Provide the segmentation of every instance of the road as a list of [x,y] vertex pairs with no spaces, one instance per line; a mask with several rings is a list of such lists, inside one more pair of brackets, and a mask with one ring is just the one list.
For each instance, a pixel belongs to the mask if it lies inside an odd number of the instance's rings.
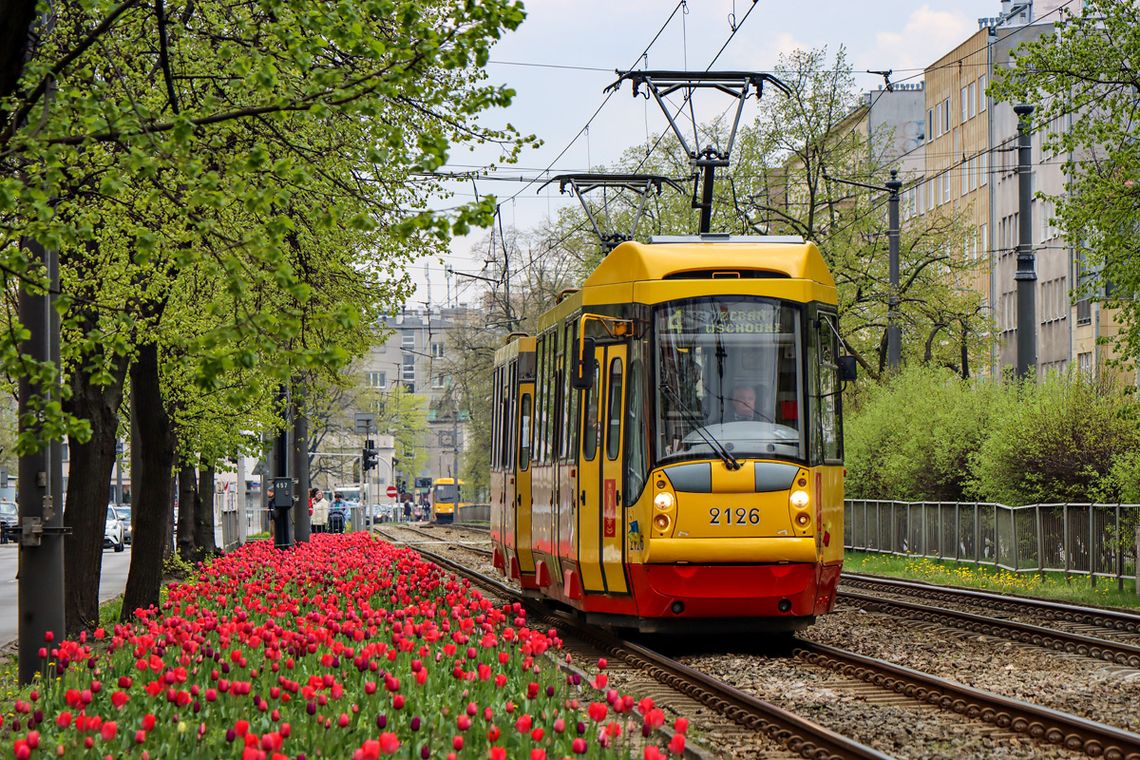
[[[0,545],[0,649],[18,637],[18,586],[16,578],[18,563],[18,549],[14,543]],[[116,553],[109,549],[104,551],[100,589],[100,601],[106,601],[122,593],[125,587],[131,555],[131,549],[129,545],[124,552]]]

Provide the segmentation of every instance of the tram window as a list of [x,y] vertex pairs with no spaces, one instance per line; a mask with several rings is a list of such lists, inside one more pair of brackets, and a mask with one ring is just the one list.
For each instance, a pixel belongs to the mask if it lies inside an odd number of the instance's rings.
[[636,502],[640,495],[646,480],[647,463],[646,458],[646,423],[644,393],[644,363],[640,357],[632,357],[629,362],[628,382],[629,396],[627,401],[626,428],[627,433],[624,500],[624,505],[629,506]]
[[559,342],[559,333],[556,329],[550,333],[553,344],[551,367],[551,390],[549,408],[549,413],[551,420],[551,428],[548,461],[553,462],[557,461],[559,453],[559,443],[564,422],[561,412],[562,384],[562,366],[563,352]]
[[511,433],[514,427],[514,422],[517,418],[518,404],[517,365],[512,363],[509,370],[508,389],[509,404],[506,418],[510,423],[504,426],[507,445],[505,462],[509,464],[514,461],[516,443]]
[[520,426],[519,434],[520,440],[518,469],[525,472],[529,467],[531,452],[531,427],[532,404],[531,394],[524,392],[521,403]]
[[801,305],[766,298],[721,296],[665,303],[655,309],[654,357],[656,373],[653,400],[656,459],[716,456],[721,445],[738,457],[806,459],[806,406],[801,395],[807,390],[801,374],[805,366],[801,346],[810,339],[801,326]]
[[612,461],[616,459],[620,451],[622,384],[622,361],[619,357],[611,360],[608,385],[607,422],[606,457]]
[[839,379],[838,356],[838,348],[833,315],[821,314],[819,320],[818,353],[819,405],[819,430],[821,437],[823,460],[827,462],[837,462],[842,460],[842,438],[840,422],[841,384]]
[[594,364],[594,380],[587,393],[583,424],[582,455],[585,460],[593,460],[597,451],[599,434],[598,421],[598,402],[600,379],[599,364]]
[[[568,386],[568,410],[567,419],[577,421],[582,391]],[[571,461],[577,458],[577,451],[579,439],[579,427],[576,423],[568,426],[567,455]],[[568,384],[573,372],[575,358],[571,349],[566,352],[567,358],[567,363],[565,370]],[[567,325],[565,346],[573,347],[572,337],[576,328],[576,323],[572,322]]]
[[492,440],[491,463],[492,469],[498,469],[500,463],[498,445],[498,427],[500,423],[499,394],[499,387],[500,369],[496,368],[493,373],[492,424],[491,442]]
[[536,419],[534,423],[534,461],[540,465],[544,462],[543,413],[543,400],[547,392],[546,366],[547,352],[546,340],[545,336],[539,336],[537,343],[536,353],[537,361],[537,370],[535,386],[535,405]]

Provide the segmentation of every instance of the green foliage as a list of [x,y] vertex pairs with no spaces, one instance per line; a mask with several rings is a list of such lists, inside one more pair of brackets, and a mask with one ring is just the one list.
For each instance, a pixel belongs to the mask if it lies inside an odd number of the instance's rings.
[[[488,141],[501,145],[507,162],[528,142],[511,129],[488,129],[476,121],[484,110],[508,105],[512,90],[486,84],[481,70],[496,39],[522,22],[522,6],[508,0],[456,4],[438,0],[345,0],[335,12],[297,0],[238,5],[225,0],[109,5],[101,0],[82,0],[55,8],[52,27],[37,40],[17,88],[0,94],[0,282],[8,292],[19,279],[41,288],[44,280],[25,244],[33,239],[60,252],[66,371],[86,371],[96,385],[111,383],[111,356],[130,356],[139,343],[159,343],[164,356],[163,381],[185,457],[198,450],[212,457],[244,445],[227,419],[268,417],[267,390],[304,372],[333,373],[360,353],[373,316],[406,296],[409,285],[404,269],[414,257],[442,250],[449,233],[489,222],[493,198],[460,207],[445,215],[425,210],[438,181],[415,179],[444,161],[453,142]],[[20,438],[23,451],[68,433],[83,441],[90,429],[52,403],[35,398],[24,413],[42,428]],[[0,331],[0,370],[50,385],[55,370],[32,363],[17,348],[26,331],[9,309],[7,330]]]
[[1033,129],[1042,135],[1043,156],[1056,156],[1062,163],[1068,181],[1065,193],[1051,199],[1056,205],[1056,223],[1070,243],[1078,247],[1083,257],[1081,294],[1120,310],[1121,333],[1114,337],[1124,362],[1134,365],[1140,354],[1140,302],[1135,296],[1140,290],[1140,238],[1136,234],[1136,221],[1140,208],[1140,147],[1135,130],[1136,93],[1140,90],[1140,71],[1135,64],[1140,50],[1140,20],[1135,3],[1113,0],[1085,0],[1078,16],[1062,8],[1062,19],[1054,33],[1017,47],[1011,68],[1001,68],[989,92],[996,98],[1012,103],[1028,103],[1037,107],[1031,118]]
[[1110,474],[1118,467],[1120,476],[1135,468],[1133,451],[1140,442],[1134,400],[1106,383],[1093,383],[1080,375],[1049,375],[1041,384],[1008,385],[1009,402],[999,407],[991,423],[991,431],[972,461],[974,491],[983,499],[1010,504],[1039,503],[1066,501],[1116,501],[1122,497],[1120,485]]
[[970,457],[986,437],[989,420],[1005,402],[999,387],[991,383],[965,381],[949,370],[917,366],[908,368],[883,383],[866,390],[855,411],[849,410],[844,424],[845,461],[848,472],[846,491],[851,498],[887,498],[909,500],[961,500],[966,496]]
[[191,576],[194,572],[194,566],[187,561],[177,552],[173,552],[163,560],[163,574],[164,578],[170,578],[185,579]]
[[1078,374],[1050,374],[1041,384],[966,382],[945,370],[909,367],[888,382],[864,390],[847,409],[844,427],[848,496],[855,498],[917,500],[977,500],[1010,504],[1140,500],[1140,429],[1134,397],[1107,382],[1095,383]]

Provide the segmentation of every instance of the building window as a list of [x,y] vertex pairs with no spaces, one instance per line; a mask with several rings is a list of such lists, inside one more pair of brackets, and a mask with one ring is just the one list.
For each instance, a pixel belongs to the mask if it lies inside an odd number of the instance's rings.
[[414,357],[406,354],[403,358],[402,369],[402,381],[406,383],[410,382],[414,384],[415,378],[415,368]]
[[965,195],[969,190],[969,180],[971,164],[968,160],[961,165],[960,180],[960,194]]
[[965,123],[968,119],[970,110],[968,101],[969,87],[962,87],[960,92],[961,108],[960,123]]
[[984,112],[987,108],[987,97],[986,93],[987,77],[984,73],[978,80],[979,105],[978,108],[979,112]]
[[943,173],[942,178],[943,188],[942,195],[944,203],[949,201],[951,197],[951,172],[948,170]]
[[943,105],[941,101],[936,105],[935,114],[937,131],[935,136],[940,136],[944,133],[943,126]]
[[943,100],[943,132],[950,132],[951,116],[951,102],[949,96]]
[[989,254],[988,247],[988,229],[987,224],[982,224],[979,229],[980,235],[980,255],[984,257],[988,258]]
[[445,375],[441,373],[436,373],[438,374],[433,375],[432,382],[432,389],[441,389],[445,387]]
[[980,175],[979,185],[986,185],[988,181],[988,152],[982,152],[979,157],[980,165],[979,171]]
[[379,371],[366,372],[366,378],[368,386],[372,388],[383,388],[387,386],[386,373],[387,372]]
[[977,106],[976,83],[971,83],[968,88],[968,100],[969,116],[974,117],[977,112],[976,108]]
[[401,334],[401,348],[406,349],[413,349],[415,346],[415,335],[413,331],[403,331]]
[[933,139],[935,135],[934,130],[934,109],[928,109],[928,127],[926,137],[927,140]]
[[432,358],[442,358],[444,355],[444,346],[442,342],[432,342],[431,345],[430,351]]
[[1078,370],[1086,377],[1092,379],[1092,352],[1082,352],[1077,355]]

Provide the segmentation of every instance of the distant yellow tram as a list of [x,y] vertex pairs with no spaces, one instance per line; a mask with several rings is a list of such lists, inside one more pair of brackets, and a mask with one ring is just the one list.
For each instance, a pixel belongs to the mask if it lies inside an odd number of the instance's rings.
[[697,624],[728,630],[795,630],[832,609],[843,557],[842,381],[854,375],[852,362],[839,356],[835,284],[815,244],[794,238],[736,238],[707,235],[622,243],[609,253],[581,287],[539,318],[536,336],[513,336],[495,356],[491,466],[491,531],[495,566],[526,589],[576,608],[592,621],[653,631],[693,628]]
[[455,478],[436,478],[431,489],[432,499],[432,522],[447,523],[454,522],[460,507],[469,506],[471,502],[463,500],[463,491],[464,481],[460,480],[457,485]]

